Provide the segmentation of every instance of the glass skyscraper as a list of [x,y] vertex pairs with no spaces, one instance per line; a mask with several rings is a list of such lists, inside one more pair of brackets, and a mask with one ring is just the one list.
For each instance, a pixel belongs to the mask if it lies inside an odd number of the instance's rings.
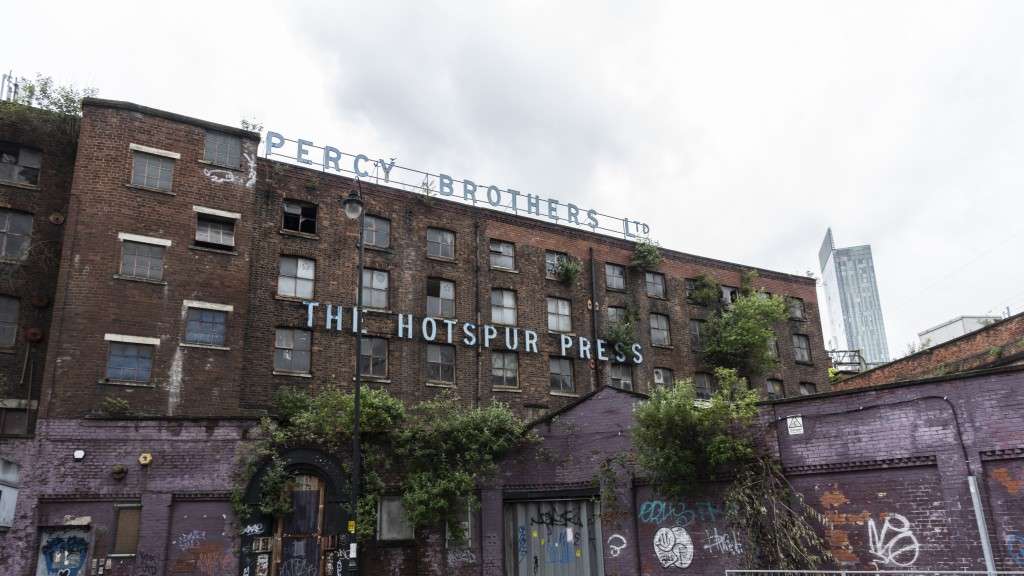
[[831,229],[829,227],[819,252],[819,258],[830,321],[831,335],[829,348],[836,350],[858,350],[869,366],[889,362],[889,354],[870,245],[865,245],[837,249],[834,245]]

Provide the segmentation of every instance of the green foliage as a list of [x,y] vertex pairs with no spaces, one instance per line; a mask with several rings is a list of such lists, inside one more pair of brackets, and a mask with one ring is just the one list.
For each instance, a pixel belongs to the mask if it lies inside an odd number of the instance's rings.
[[453,393],[445,393],[433,400],[421,403],[412,409],[408,426],[402,431],[402,440],[395,453],[402,458],[407,472],[402,480],[403,502],[410,521],[417,526],[437,525],[446,521],[453,538],[459,542],[465,537],[459,516],[460,502],[475,506],[474,493],[477,479],[494,471],[498,459],[523,441],[526,426],[505,404],[495,403],[479,408],[467,409]]
[[649,399],[639,404],[635,412],[636,424],[634,435],[638,462],[662,494],[669,498],[681,498],[696,481],[719,479],[733,474],[736,468],[755,458],[754,442],[748,431],[757,415],[756,403],[759,397],[734,370],[716,369],[716,375],[719,385],[709,402],[698,402],[692,379],[677,380],[673,385],[655,388]]
[[102,401],[99,407],[99,411],[102,416],[111,417],[120,417],[133,415],[134,413],[128,401],[124,399],[113,396],[105,396]]
[[740,293],[743,296],[750,296],[755,294],[755,290],[753,284],[759,277],[757,270],[748,269],[741,272]]
[[704,360],[710,365],[734,369],[748,377],[764,374],[776,365],[772,347],[774,324],[787,319],[787,308],[783,298],[776,296],[769,297],[761,293],[754,293],[749,296],[741,296],[729,307],[710,316],[705,325],[702,340]]
[[574,258],[566,256],[566,257],[559,258],[557,268],[556,274],[560,282],[568,286],[574,285],[582,270],[582,263],[578,260]]
[[688,298],[691,303],[706,307],[717,307],[722,298],[720,285],[718,283],[704,275],[699,275],[693,279],[693,287],[689,292]]
[[1003,348],[1000,346],[993,346],[989,348],[987,355],[991,359],[997,359],[1002,356],[1003,352]]
[[660,250],[657,245],[646,239],[636,242],[634,253],[631,260],[632,267],[648,270],[656,268],[660,263],[662,256]]
[[[460,503],[471,503],[478,478],[495,469],[497,459],[524,440],[525,426],[503,403],[479,408],[466,408],[454,395],[446,394],[406,410],[402,402],[384,390],[368,388],[361,393],[360,418],[362,455],[362,488],[357,507],[357,535],[364,539],[374,536],[378,503],[386,488],[385,479],[401,484],[407,515],[416,527],[432,526],[446,520],[455,537],[461,537],[462,524],[456,516]],[[274,417],[261,421],[259,439],[249,454],[244,457],[232,496],[235,512],[241,518],[248,518],[255,512],[244,503],[244,490],[260,467],[266,464],[267,468],[261,481],[258,513],[281,514],[290,511],[289,474],[281,455],[289,447],[315,447],[333,455],[343,462],[343,472],[348,475],[355,396],[336,387],[327,387],[314,396],[292,388],[281,389],[275,394]]]
[[828,378],[830,383],[834,384],[838,382],[843,379],[841,374],[837,369],[833,367],[828,367]]
[[803,496],[795,491],[783,474],[777,462],[761,456],[740,471],[727,490],[724,498],[727,518],[732,526],[746,535],[753,545],[745,547],[744,564],[772,570],[812,570],[832,561],[832,556],[826,543],[815,526],[828,526],[827,519],[804,502]]
[[32,80],[24,78],[19,79],[19,89],[14,102],[24,105],[57,113],[63,115],[80,117],[82,112],[81,103],[83,98],[94,96],[99,92],[93,88],[77,89],[70,85],[56,85],[51,77],[37,74],[36,79]]
[[637,328],[639,321],[639,316],[634,307],[627,306],[626,311],[622,319],[610,323],[606,326],[604,339],[611,344],[612,349],[617,344],[622,344],[623,349],[629,350],[633,344],[638,341]]

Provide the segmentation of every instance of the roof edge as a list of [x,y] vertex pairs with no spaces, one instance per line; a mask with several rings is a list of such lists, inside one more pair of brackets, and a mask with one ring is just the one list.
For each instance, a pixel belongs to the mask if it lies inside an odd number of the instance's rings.
[[167,111],[144,106],[130,102],[89,97],[82,99],[82,108],[91,107],[118,109],[145,114],[226,133],[258,142],[263,138],[259,133],[232,126],[228,126]]

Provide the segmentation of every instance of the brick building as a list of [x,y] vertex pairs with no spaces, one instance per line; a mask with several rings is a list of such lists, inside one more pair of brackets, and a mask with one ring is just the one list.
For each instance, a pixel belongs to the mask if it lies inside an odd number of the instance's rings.
[[[339,201],[355,186],[353,179],[258,157],[259,134],[127,103],[87,98],[77,138],[49,136],[22,120],[0,120],[4,160],[18,176],[0,175],[4,241],[15,247],[32,216],[28,244],[59,246],[59,265],[33,272],[34,260],[8,266],[17,282],[1,292],[0,334],[15,334],[11,354],[0,354],[6,383],[2,431],[0,484],[15,516],[1,540],[0,572],[58,574],[54,551],[68,551],[83,564],[67,564],[69,575],[116,574],[282,574],[299,565],[295,550],[257,553],[255,540],[280,532],[272,525],[236,526],[228,502],[238,453],[277,389],[287,386],[316,390],[326,385],[351,386],[356,354],[351,324],[357,289],[357,226],[343,216]],[[713,385],[699,352],[699,326],[709,311],[687,300],[687,280],[706,275],[722,285],[725,300],[735,292],[747,267],[668,250],[656,270],[632,269],[633,242],[551,223],[364,182],[360,186],[367,203],[364,371],[370,386],[381,386],[410,403],[453,389],[468,406],[500,400],[530,419],[562,409],[607,386],[644,393],[657,383],[693,375],[708,392]],[[755,287],[789,298],[793,318],[777,325],[779,370],[754,384],[776,397],[827,391],[826,363],[813,279],[759,269]],[[430,533],[420,541],[370,547],[365,561],[376,568],[429,573],[440,542]],[[615,361],[614,349],[604,362],[597,349],[611,319],[627,310],[637,313],[643,362]],[[342,496],[331,479],[338,471],[305,453],[294,453],[294,465],[310,472],[329,513]],[[582,263],[580,275],[564,284],[553,273],[565,258]],[[328,513],[317,523],[317,538],[338,531],[337,517]]]

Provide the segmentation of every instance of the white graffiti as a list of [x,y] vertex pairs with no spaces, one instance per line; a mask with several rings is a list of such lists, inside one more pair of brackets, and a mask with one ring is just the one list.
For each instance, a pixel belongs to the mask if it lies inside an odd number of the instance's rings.
[[309,562],[304,558],[292,558],[285,561],[281,565],[280,576],[317,576],[317,566]]
[[671,567],[686,568],[691,564],[693,556],[693,543],[689,535],[684,528],[678,526],[670,528],[661,528],[655,534],[653,542],[656,555],[663,567]]
[[259,535],[263,533],[264,529],[262,523],[255,523],[247,526],[241,531],[241,535]]
[[712,527],[712,531],[704,530],[705,538],[702,549],[718,553],[736,555],[742,554],[743,548],[734,531],[724,533],[720,533],[717,527]]
[[193,530],[190,532],[181,534],[173,541],[181,551],[187,551],[197,547],[204,541],[205,541],[207,536],[205,531]]
[[452,565],[467,563],[476,563],[476,557],[474,553],[471,549],[465,548],[463,549],[453,549],[448,551],[448,563]]
[[868,537],[870,553],[878,559],[872,562],[876,564],[891,565],[899,567],[908,567],[915,563],[919,554],[919,543],[911,530],[909,519],[899,514],[887,514],[880,533],[873,518],[868,520]]
[[627,546],[627,541],[622,535],[616,534],[612,534],[608,539],[607,543],[609,547],[609,555],[612,557],[618,557],[623,549]]
[[242,153],[248,165],[248,174],[244,177],[231,170],[219,169],[204,169],[202,173],[214,183],[244,183],[245,187],[250,188],[254,186],[256,179],[256,162],[253,154],[249,153]]

